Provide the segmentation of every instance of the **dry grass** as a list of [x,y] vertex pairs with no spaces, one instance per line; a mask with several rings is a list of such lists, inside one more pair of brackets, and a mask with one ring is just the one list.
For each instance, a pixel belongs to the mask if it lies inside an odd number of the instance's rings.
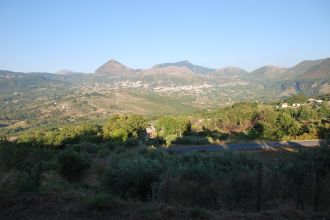
[[41,196],[26,194],[17,198],[4,200],[0,201],[0,219],[5,220],[32,220],[59,219],[63,220],[68,219],[72,220],[77,219],[112,219],[116,220],[129,219],[135,219],[139,220],[152,219],[164,220],[171,219],[199,219],[232,220],[241,220],[245,219],[254,220],[268,220],[315,219],[329,219],[330,213],[319,213],[321,214],[306,213],[292,209],[283,209],[264,211],[257,213],[250,213],[228,212],[223,211],[211,212],[196,208],[185,208],[178,206],[174,206],[156,203],[149,203],[129,202],[119,201],[109,206],[97,208],[89,207],[85,201],[78,201],[69,196],[63,197],[59,197],[53,194]]

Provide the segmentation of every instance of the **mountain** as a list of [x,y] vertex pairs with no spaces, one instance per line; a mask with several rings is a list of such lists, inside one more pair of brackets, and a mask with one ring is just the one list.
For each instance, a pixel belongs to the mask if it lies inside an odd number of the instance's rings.
[[141,72],[143,76],[150,75],[170,75],[175,76],[182,77],[190,75],[194,75],[197,74],[187,67],[183,66],[167,66],[159,67],[155,66],[155,67],[148,69],[142,70]]
[[253,71],[249,74],[250,77],[255,79],[256,80],[261,80],[278,79],[284,73],[288,70],[287,68],[270,65],[266,65],[268,66],[264,66]]
[[95,75],[103,76],[120,77],[132,77],[136,75],[137,71],[129,68],[119,62],[115,60],[110,60],[98,68],[95,72]]
[[227,67],[216,70],[211,74],[215,74],[213,75],[229,76],[242,75],[249,73],[247,71],[241,68],[237,67],[233,67],[229,66],[231,67]]
[[294,66],[290,68],[286,68],[274,66],[271,65],[262,67],[251,72],[250,75],[252,77],[259,80],[266,80],[289,81],[293,81],[306,79],[310,80],[315,79],[324,79],[326,80],[330,78],[330,58],[325,59],[315,60],[309,60],[303,61]]
[[[90,86],[96,84],[118,85],[127,80],[131,82],[122,85],[121,88],[145,88],[152,89],[155,87],[171,87],[171,89],[176,91],[174,87],[187,86],[193,87],[185,87],[178,89],[187,90],[186,94],[190,94],[190,91],[216,93],[220,96],[225,94],[229,96],[237,95],[238,92],[243,92],[243,88],[256,93],[267,93],[271,95],[281,94],[286,95],[297,92],[303,92],[307,94],[314,94],[330,92],[330,58],[325,59],[303,61],[290,68],[286,68],[269,65],[257,69],[249,73],[243,69],[236,67],[227,67],[215,70],[215,69],[195,65],[187,61],[160,64],[148,69],[132,69],[115,60],[110,60],[98,68],[94,74],[78,74],[74,71],[64,69],[53,74],[51,73],[25,73],[6,71],[0,71],[0,90],[4,92],[37,90],[42,87],[54,87],[54,85],[72,88],[79,87]],[[200,89],[205,85],[208,89]],[[140,81],[137,85],[133,83]]]
[[305,60],[290,68],[283,74],[283,78],[282,79],[288,80],[292,80],[296,79],[305,74],[305,72],[307,72],[306,74],[312,76],[312,79],[314,74],[312,69],[312,71],[308,71],[312,68],[319,65],[324,61],[322,60]]
[[214,69],[205,67],[192,64],[192,63],[186,60],[184,61],[183,61],[172,63],[167,63],[159,64],[153,67],[155,68],[172,67],[185,67],[189,69],[193,72],[199,74],[207,74],[212,72],[216,70]]
[[69,75],[80,74],[84,74],[82,73],[66,69],[62,69],[56,72],[55,73],[55,74],[62,75]]
[[[330,58],[326,58],[328,59],[324,59],[315,61],[305,61],[298,65],[294,67],[292,71],[293,71],[299,67],[300,68],[299,75],[296,77],[299,79],[330,79]],[[306,67],[304,68],[300,67],[302,66]]]
[[294,66],[290,68],[286,68],[273,66],[265,66],[255,70],[249,74],[250,79],[258,82],[268,89],[272,90],[281,91],[283,95],[288,95],[292,93],[298,92],[302,92],[310,94],[316,94],[325,92],[330,91],[330,58],[326,58],[328,59],[310,60],[303,61]]

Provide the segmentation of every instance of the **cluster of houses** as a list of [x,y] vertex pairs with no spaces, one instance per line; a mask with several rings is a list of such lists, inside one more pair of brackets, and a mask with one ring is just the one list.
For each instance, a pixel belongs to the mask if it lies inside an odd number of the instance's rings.
[[[292,103],[292,105],[289,105],[286,101],[285,103],[281,103],[279,107],[278,105],[277,108],[286,108],[290,107],[297,108],[303,105],[305,105],[305,103],[301,104],[302,103]],[[315,99],[311,98],[307,100],[309,101],[308,102],[312,104],[317,104],[319,105],[323,103],[323,100]]]
[[322,104],[323,100],[321,100],[317,99],[319,100],[311,98],[307,100],[311,103]]

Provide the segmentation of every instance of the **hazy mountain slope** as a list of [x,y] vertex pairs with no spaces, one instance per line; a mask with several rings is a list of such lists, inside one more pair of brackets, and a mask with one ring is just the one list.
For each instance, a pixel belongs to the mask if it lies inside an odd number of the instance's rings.
[[298,78],[301,79],[322,79],[327,80],[325,79],[330,79],[330,58],[328,58],[326,59],[320,60],[320,62],[314,63],[316,64],[311,67],[310,67],[300,75],[299,76]]
[[154,68],[172,67],[185,67],[198,74],[207,74],[212,72],[216,70],[214,69],[205,67],[196,65],[193,64],[188,61],[179,61],[181,62],[169,63],[159,64],[154,66]]
[[282,75],[282,79],[285,80],[293,80],[297,79],[301,76],[305,74],[305,73],[313,78],[313,71],[306,73],[308,70],[316,66],[317,66],[323,62],[323,60],[316,60],[310,61],[312,60],[305,60],[307,61],[303,61],[294,66],[290,68]]
[[49,73],[19,73],[7,71],[1,71],[0,74],[0,92],[13,91],[21,91],[28,90],[49,84],[55,85],[61,83],[59,84],[65,83],[65,80],[59,75],[57,75]]
[[231,77],[232,76],[237,76],[244,75],[248,73],[247,71],[241,68],[237,67],[233,67],[229,66],[231,67],[227,67],[219,69],[218,69],[211,73],[212,75],[225,76]]
[[264,80],[275,79],[279,79],[282,75],[284,73],[288,70],[287,68],[270,65],[266,65],[268,66],[264,66],[255,70],[250,73],[249,74],[250,77],[256,80]]
[[55,73],[55,74],[64,75],[73,75],[78,74],[82,74],[84,73],[73,71],[74,70],[62,69],[56,72]]

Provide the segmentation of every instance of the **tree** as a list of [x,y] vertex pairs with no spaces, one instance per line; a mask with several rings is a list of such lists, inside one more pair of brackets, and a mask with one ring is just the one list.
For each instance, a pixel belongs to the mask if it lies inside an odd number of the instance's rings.
[[329,106],[328,106],[324,103],[323,103],[318,111],[319,116],[322,118],[330,118],[330,110]]
[[316,110],[308,106],[304,106],[300,107],[297,114],[297,118],[301,120],[310,120],[317,119],[318,116]]
[[287,135],[294,136],[298,134],[300,130],[300,126],[289,114],[285,113],[280,113],[277,118],[276,121],[276,130],[275,135],[277,139],[281,139],[283,136]]
[[191,126],[189,120],[184,117],[164,116],[157,121],[156,126],[155,125],[158,135],[166,140],[166,145],[168,146],[179,137],[182,137],[183,134],[189,131]]
[[113,141],[117,144],[125,144],[125,143],[129,138],[137,140],[145,135],[145,130],[147,126],[147,123],[144,117],[137,115],[117,115],[110,117],[102,129],[103,137],[104,139],[108,139]]
[[304,94],[301,93],[293,95],[287,99],[286,98],[286,102],[287,102],[292,105],[294,103],[304,103],[307,99],[307,98]]

